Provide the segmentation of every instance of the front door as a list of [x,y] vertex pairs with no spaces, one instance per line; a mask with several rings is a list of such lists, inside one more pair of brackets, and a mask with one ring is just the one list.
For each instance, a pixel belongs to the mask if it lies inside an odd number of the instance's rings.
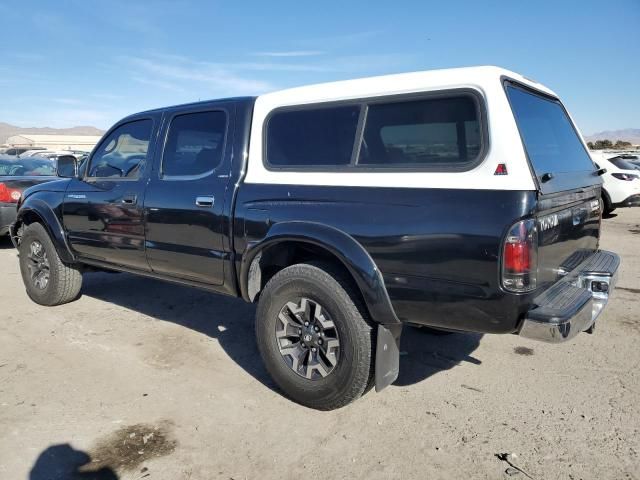
[[104,263],[108,263],[146,271],[150,270],[144,251],[144,213],[143,209],[146,180],[145,172],[150,171],[153,155],[152,134],[160,119],[158,115],[128,121],[115,127],[101,142],[88,160],[88,165],[81,178],[72,180],[65,195],[63,211],[64,224],[71,247],[79,257]]
[[164,145],[148,185],[144,204],[147,225],[146,238],[146,251],[148,262],[154,272],[210,285],[221,285],[223,280],[225,257],[224,240],[228,222],[224,215],[225,192],[228,186],[232,152],[229,143],[233,136],[234,109],[232,104],[220,103],[194,109],[177,108],[166,113],[163,131]]

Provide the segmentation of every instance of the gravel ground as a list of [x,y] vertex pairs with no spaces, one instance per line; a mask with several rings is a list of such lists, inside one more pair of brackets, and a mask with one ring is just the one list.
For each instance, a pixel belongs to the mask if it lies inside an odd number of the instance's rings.
[[594,335],[582,334],[565,345],[548,345],[513,336],[458,334],[439,337],[406,328],[403,340],[400,379],[379,395],[373,392],[348,407],[332,412],[316,412],[292,403],[279,394],[260,363],[253,337],[253,307],[237,300],[123,274],[86,274],[82,297],[70,305],[52,308],[37,307],[24,293],[14,250],[7,241],[0,242],[0,479],[206,479],[299,478],[464,478],[607,479],[640,478],[640,228],[640,208],[619,210],[617,216],[604,220],[602,247],[618,252],[623,258],[618,287]]

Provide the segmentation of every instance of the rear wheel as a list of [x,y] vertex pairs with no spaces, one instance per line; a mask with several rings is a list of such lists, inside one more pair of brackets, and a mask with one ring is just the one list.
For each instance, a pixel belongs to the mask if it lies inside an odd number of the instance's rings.
[[256,318],[256,333],[258,346],[265,365],[273,379],[288,397],[301,404],[315,409],[328,410],[339,408],[360,397],[366,390],[373,375],[373,331],[357,292],[346,277],[338,270],[327,264],[297,264],[281,270],[269,281],[261,293]]
[[28,296],[35,302],[41,305],[51,306],[64,304],[76,299],[80,291],[82,283],[82,276],[79,270],[62,262],[45,228],[40,223],[33,223],[25,228],[20,241],[19,252],[21,274]]

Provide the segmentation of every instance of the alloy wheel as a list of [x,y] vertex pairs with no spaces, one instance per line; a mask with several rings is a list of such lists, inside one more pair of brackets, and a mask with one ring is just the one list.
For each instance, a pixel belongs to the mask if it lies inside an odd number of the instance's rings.
[[320,380],[333,372],[339,362],[340,350],[340,343],[337,330],[333,321],[328,312],[317,302],[302,296],[297,302],[287,302],[279,313],[275,332],[277,344],[280,352],[287,365],[297,374],[309,380]]
[[38,240],[33,240],[30,245],[29,254],[27,255],[28,261],[27,267],[28,267],[30,278],[36,288],[43,290],[47,288],[49,282],[50,272],[50,266],[47,254],[42,244]]

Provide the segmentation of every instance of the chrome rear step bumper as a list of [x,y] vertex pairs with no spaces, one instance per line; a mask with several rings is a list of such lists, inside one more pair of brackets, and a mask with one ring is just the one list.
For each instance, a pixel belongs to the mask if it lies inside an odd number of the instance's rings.
[[614,253],[606,251],[598,251],[583,262],[561,279],[534,299],[534,307],[528,311],[519,333],[521,336],[546,342],[557,343],[569,340],[579,333],[590,329],[604,309],[616,284],[620,257]]

